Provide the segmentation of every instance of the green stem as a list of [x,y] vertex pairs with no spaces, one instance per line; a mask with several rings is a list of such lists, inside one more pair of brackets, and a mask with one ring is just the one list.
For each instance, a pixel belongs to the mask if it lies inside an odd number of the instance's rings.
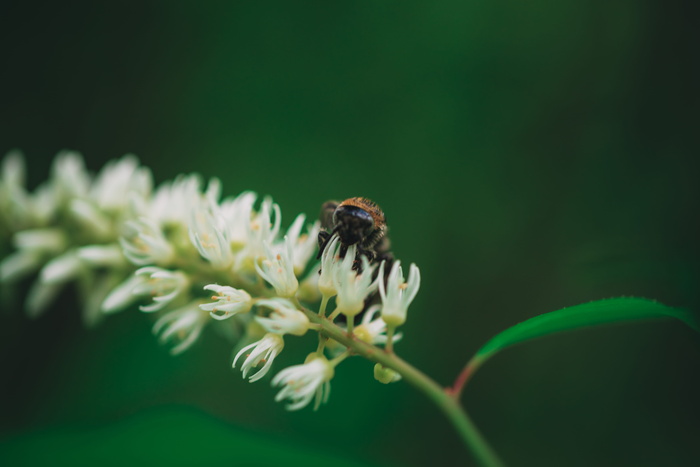
[[329,315],[328,320],[331,322],[333,322],[337,317],[340,313],[340,309],[337,308]]
[[347,331],[346,331],[349,336],[353,335],[354,329],[354,316],[346,316],[347,320]]
[[490,446],[489,446],[457,399],[426,375],[394,354],[361,341],[352,336],[330,321],[307,309],[300,306],[311,322],[320,324],[322,333],[344,345],[355,354],[359,355],[392,369],[398,373],[409,383],[421,391],[437,405],[452,423],[462,439],[481,465],[488,467],[499,467],[504,465]]
[[388,353],[393,353],[393,342],[395,327],[393,326],[387,325],[386,335],[387,339],[386,343],[385,348]]
[[336,366],[350,356],[350,352],[346,350],[346,351],[331,360],[330,361],[329,363],[334,367]]
[[318,315],[325,318],[326,308],[330,297],[323,295],[322,298]]
[[477,355],[468,361],[466,365],[457,377],[451,388],[448,388],[448,392],[457,400],[461,399],[461,394],[467,382],[469,381],[476,371],[490,355]]
[[328,338],[323,336],[319,331],[319,341],[316,352],[317,353],[322,355],[322,353],[325,347],[326,341],[327,343]]

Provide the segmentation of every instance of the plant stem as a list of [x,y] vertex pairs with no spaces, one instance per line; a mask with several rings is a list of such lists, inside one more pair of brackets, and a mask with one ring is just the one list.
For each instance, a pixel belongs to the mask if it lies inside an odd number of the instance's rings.
[[391,353],[393,353],[393,342],[395,327],[393,326],[387,325],[386,335],[387,339],[387,341],[385,347],[386,352]]
[[466,365],[457,377],[451,388],[448,388],[448,392],[457,400],[461,399],[461,394],[465,385],[485,360],[483,357],[476,356],[469,360]]
[[303,307],[296,302],[312,322],[320,324],[322,333],[344,345],[355,354],[359,355],[392,369],[398,373],[408,382],[421,391],[437,405],[452,423],[462,439],[481,465],[488,467],[499,467],[504,465],[490,446],[489,446],[457,399],[451,395],[451,391],[447,391],[426,375],[393,353],[389,353],[379,348],[363,342],[348,334],[330,321]]
[[319,316],[324,317],[325,317],[326,309],[328,302],[330,298],[323,294],[319,310]]

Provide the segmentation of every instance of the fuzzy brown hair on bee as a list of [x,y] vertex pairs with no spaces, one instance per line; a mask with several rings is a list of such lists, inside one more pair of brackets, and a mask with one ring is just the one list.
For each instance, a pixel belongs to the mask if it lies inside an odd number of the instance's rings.
[[340,256],[344,257],[350,245],[357,245],[355,268],[359,270],[360,266],[359,256],[365,255],[370,262],[386,260],[390,263],[393,257],[389,249],[390,245],[387,235],[386,217],[380,207],[369,199],[360,197],[352,197],[341,202],[335,201],[328,201],[322,205],[320,217],[321,227],[318,237],[319,248],[318,259],[334,235],[338,236],[340,243]]

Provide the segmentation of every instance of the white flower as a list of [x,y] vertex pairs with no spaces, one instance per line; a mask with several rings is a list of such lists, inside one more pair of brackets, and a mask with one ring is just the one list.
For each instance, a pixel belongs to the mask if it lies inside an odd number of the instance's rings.
[[322,254],[321,269],[318,281],[318,287],[321,293],[324,297],[329,298],[337,294],[337,290],[335,284],[336,271],[341,262],[339,256],[339,251],[340,245],[338,236],[336,234],[326,246]]
[[291,255],[292,254],[291,243],[288,237],[285,237],[285,247],[282,252],[276,255],[268,241],[264,245],[266,257],[262,262],[262,267],[256,263],[255,268],[259,275],[274,287],[278,295],[282,297],[293,297],[298,289],[298,281],[294,273]]
[[25,227],[28,223],[31,212],[31,197],[27,192],[25,186],[26,164],[23,156],[21,152],[14,150],[8,153],[3,160],[0,175],[0,218],[4,218],[5,223],[10,229],[15,230]]
[[171,271],[156,267],[145,267],[136,271],[135,275],[147,278],[147,280],[138,284],[132,289],[132,293],[138,295],[148,295],[152,297],[153,303],[149,305],[143,305],[139,307],[141,311],[148,312],[158,311],[163,308],[185,290],[189,285],[189,281],[186,275],[180,271]]
[[[408,307],[415,297],[420,287],[420,272],[418,268],[415,264],[411,264],[409,272],[408,283],[404,279],[402,269],[400,265],[400,261],[397,260],[393,265],[388,278],[385,290],[383,279],[379,281],[379,290],[382,300],[382,319],[390,326],[399,326],[405,322]],[[383,277],[384,263],[382,263],[379,273],[379,277]]]
[[35,189],[30,199],[30,205],[29,207],[31,216],[36,226],[42,226],[47,225],[56,214],[58,206],[58,199],[56,195],[56,190],[54,184],[50,182],[44,182]]
[[0,282],[10,281],[14,281],[22,278],[39,268],[43,261],[41,253],[29,250],[19,250],[5,257],[0,263]]
[[362,269],[363,273],[358,273],[352,269],[355,258],[356,251],[355,244],[349,248],[345,257],[337,268],[335,278],[335,286],[337,290],[337,296],[336,300],[337,310],[347,316],[352,317],[358,314],[364,307],[364,302],[367,296],[376,290],[378,281],[373,281],[372,278],[374,267],[370,267],[369,263],[365,255],[361,256]]
[[298,299],[305,302],[310,303],[318,302],[322,298],[319,289],[320,267],[317,265],[312,268],[306,277],[300,282],[297,294]]
[[186,306],[167,313],[157,320],[153,328],[153,333],[157,334],[163,331],[159,338],[160,342],[164,343],[171,339],[181,341],[169,351],[174,355],[181,353],[191,346],[199,336],[204,326],[208,320],[208,313],[202,311],[199,307],[199,301],[195,301]]
[[302,274],[306,268],[307,264],[316,250],[318,241],[317,240],[318,234],[320,230],[320,222],[316,221],[310,228],[308,234],[301,234],[306,216],[303,214],[299,214],[294,221],[288,230],[287,235],[292,246],[292,251],[291,256],[293,260],[294,269],[294,273],[298,276]]
[[292,303],[285,299],[276,297],[271,299],[259,300],[257,305],[273,309],[268,318],[264,317],[256,316],[256,320],[269,332],[280,334],[290,334],[300,336],[305,334],[309,327],[309,321],[304,313],[296,309]]
[[133,155],[125,155],[121,159],[108,162],[103,168],[95,179],[90,191],[90,198],[99,209],[113,212],[124,210],[128,205],[131,196],[138,195],[144,197],[150,194],[152,186],[152,177],[149,169],[145,167],[140,167],[138,159]]
[[[211,299],[217,301],[214,303],[210,303],[199,305],[202,310],[210,312],[211,317],[218,320],[223,320],[240,313],[248,313],[252,306],[252,298],[245,290],[241,290],[228,286],[222,286],[215,284],[209,284],[204,286],[204,290],[214,291],[217,295],[212,296]],[[216,314],[221,311],[224,314]]]
[[216,269],[228,269],[232,264],[234,259],[224,219],[220,214],[218,207],[209,197],[204,197],[192,210],[189,226],[189,231],[191,242],[197,249],[202,257],[208,260]]
[[78,152],[62,151],[56,157],[52,168],[54,181],[59,199],[63,201],[76,197],[83,198],[87,196],[90,184],[90,177],[85,169],[82,156]]
[[53,253],[58,253],[65,250],[68,244],[68,241],[64,232],[57,228],[44,228],[40,229],[29,229],[18,232],[14,235],[13,240],[14,245],[18,250]]
[[228,233],[232,246],[235,250],[241,249],[248,241],[249,229],[253,210],[253,206],[257,198],[257,194],[250,191],[246,191],[231,199],[227,199],[222,202],[220,206],[220,210],[221,214],[225,220]]
[[77,277],[81,272],[84,267],[75,250],[70,250],[58,256],[44,265],[39,274],[39,278],[35,281],[30,290],[25,305],[25,307],[30,317],[36,317],[46,309],[58,294],[66,282]]
[[54,284],[63,283],[76,277],[82,269],[83,265],[75,250],[69,250],[63,254],[54,258],[43,266],[39,276],[40,281],[47,284]]
[[26,298],[25,307],[27,313],[30,318],[36,318],[45,311],[52,302],[58,295],[64,284],[62,283],[46,283],[36,279],[30,288]]
[[314,410],[317,410],[321,403],[327,402],[330,394],[330,381],[334,375],[334,368],[325,357],[319,356],[303,364],[292,366],[281,371],[272,379],[272,386],[284,386],[275,397],[276,402],[286,399],[292,402],[285,407],[289,410],[297,410],[306,406],[315,398]]
[[17,251],[5,257],[0,263],[0,281],[11,281],[19,279],[38,269],[47,258],[65,251],[68,242],[65,234],[61,230],[53,228],[45,228],[41,229],[29,229],[20,231],[14,234],[13,241]]
[[[383,319],[379,316],[381,307],[380,305],[374,305],[364,312],[361,324],[354,329],[354,333],[357,338],[365,342],[375,345],[382,344],[386,344],[387,340],[386,331],[387,326]],[[401,332],[393,336],[393,342],[396,342],[402,338]]]
[[[246,358],[241,367],[242,377],[245,378],[250,370],[257,367],[262,361],[265,364],[255,373],[251,375],[249,381],[252,383],[264,377],[268,372],[275,358],[284,349],[284,342],[282,336],[272,333],[267,333],[262,339],[241,349],[236,356],[233,362],[234,369],[237,362],[242,355],[246,355]],[[250,349],[254,349],[250,353],[246,354]]]
[[26,171],[26,165],[23,154],[17,150],[10,150],[5,156],[2,162],[2,172],[0,172],[0,181],[6,186],[25,187]]
[[124,278],[123,272],[119,270],[107,271],[103,274],[93,274],[81,276],[81,285],[83,304],[83,308],[82,312],[83,322],[86,326],[91,327],[97,324],[105,318],[105,313],[102,312],[101,305],[109,294]]
[[[246,224],[247,234],[246,236],[247,242],[241,251],[237,254],[234,269],[237,272],[251,272],[255,271],[255,263],[258,257],[265,256],[265,243],[273,243],[279,232],[281,220],[281,214],[279,206],[269,198],[265,198],[262,203],[260,212],[253,216]],[[274,212],[274,222],[272,215]]]
[[140,265],[156,264],[165,265],[169,263],[173,258],[174,254],[173,248],[165,237],[160,226],[154,221],[146,217],[142,217],[134,221],[129,221],[125,223],[125,234],[119,238],[124,254],[133,264]]
[[70,203],[70,211],[74,218],[81,224],[82,230],[89,232],[95,236],[102,239],[113,238],[116,233],[113,226],[112,221],[108,215],[86,199],[73,199]]
[[[190,219],[192,207],[198,202],[200,195],[201,180],[196,174],[189,175],[181,175],[171,182],[161,184],[156,191],[149,203],[141,203],[136,210],[141,216],[147,217],[160,225],[178,225],[187,226]],[[141,200],[132,197],[132,201],[139,204]]]
[[131,274],[125,281],[118,285],[109,293],[101,304],[100,309],[103,313],[112,313],[120,310],[134,303],[140,296],[133,292],[137,289],[141,290],[144,285],[151,279],[143,275]]
[[107,245],[90,245],[82,247],[77,250],[77,254],[79,258],[89,265],[97,267],[121,267],[127,264],[121,250],[117,244],[109,244]]

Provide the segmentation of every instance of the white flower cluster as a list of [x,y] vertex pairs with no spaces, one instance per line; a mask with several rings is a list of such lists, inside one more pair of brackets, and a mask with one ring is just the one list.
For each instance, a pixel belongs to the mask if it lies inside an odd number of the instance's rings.
[[[252,191],[221,200],[221,182],[212,178],[205,187],[198,175],[181,176],[154,189],[150,171],[140,165],[133,155],[107,164],[95,177],[88,173],[79,154],[65,151],[56,157],[50,180],[32,192],[25,187],[25,165],[21,154],[12,151],[3,161],[0,183],[0,236],[5,244],[11,243],[14,250],[0,261],[0,283],[9,284],[36,273],[25,303],[28,314],[35,317],[45,311],[64,285],[74,281],[80,289],[86,324],[94,324],[102,317],[138,303],[140,311],[157,315],[153,329],[161,342],[170,344],[173,355],[184,351],[197,341],[206,326],[212,323],[226,335],[237,336],[241,349],[232,361],[252,383],[264,377],[285,346],[284,335],[302,336],[310,329],[321,330],[308,318],[333,320],[341,314],[345,316],[347,335],[371,345],[386,345],[387,352],[399,337],[393,330],[405,322],[407,309],[421,285],[418,267],[412,265],[406,282],[398,260],[392,266],[371,264],[364,255],[356,262],[356,247],[351,245],[341,259],[339,239],[334,237],[323,252],[320,264],[312,264],[320,223],[307,224],[304,214],[298,216],[282,236],[280,207],[269,198],[260,200]],[[282,387],[275,400],[289,400],[289,410],[301,409],[315,399],[314,408],[327,400],[336,366],[350,354],[341,344],[319,334],[319,346],[303,364],[289,367],[274,376],[271,384]],[[384,383],[399,379],[391,369],[375,368],[375,378]],[[334,296],[335,308],[326,319],[326,308]],[[320,301],[318,316],[306,306]],[[363,313],[358,326],[354,317]]]
[[0,230],[5,238],[13,244],[15,251],[0,262],[0,282],[11,283],[38,271],[38,276],[30,290],[25,306],[29,315],[35,317],[44,312],[66,283],[74,281],[78,283],[84,305],[84,318],[87,324],[93,324],[101,317],[100,308],[109,291],[130,275],[132,270],[121,250],[118,241],[127,218],[131,217],[132,200],[150,196],[152,189],[152,178],[149,170],[140,166],[136,158],[129,155],[106,165],[95,178],[89,175],[79,154],[72,152],[63,152],[58,154],[52,167],[50,180],[29,193],[25,185],[25,163],[20,153],[15,151],[8,154],[3,161],[0,182]]

